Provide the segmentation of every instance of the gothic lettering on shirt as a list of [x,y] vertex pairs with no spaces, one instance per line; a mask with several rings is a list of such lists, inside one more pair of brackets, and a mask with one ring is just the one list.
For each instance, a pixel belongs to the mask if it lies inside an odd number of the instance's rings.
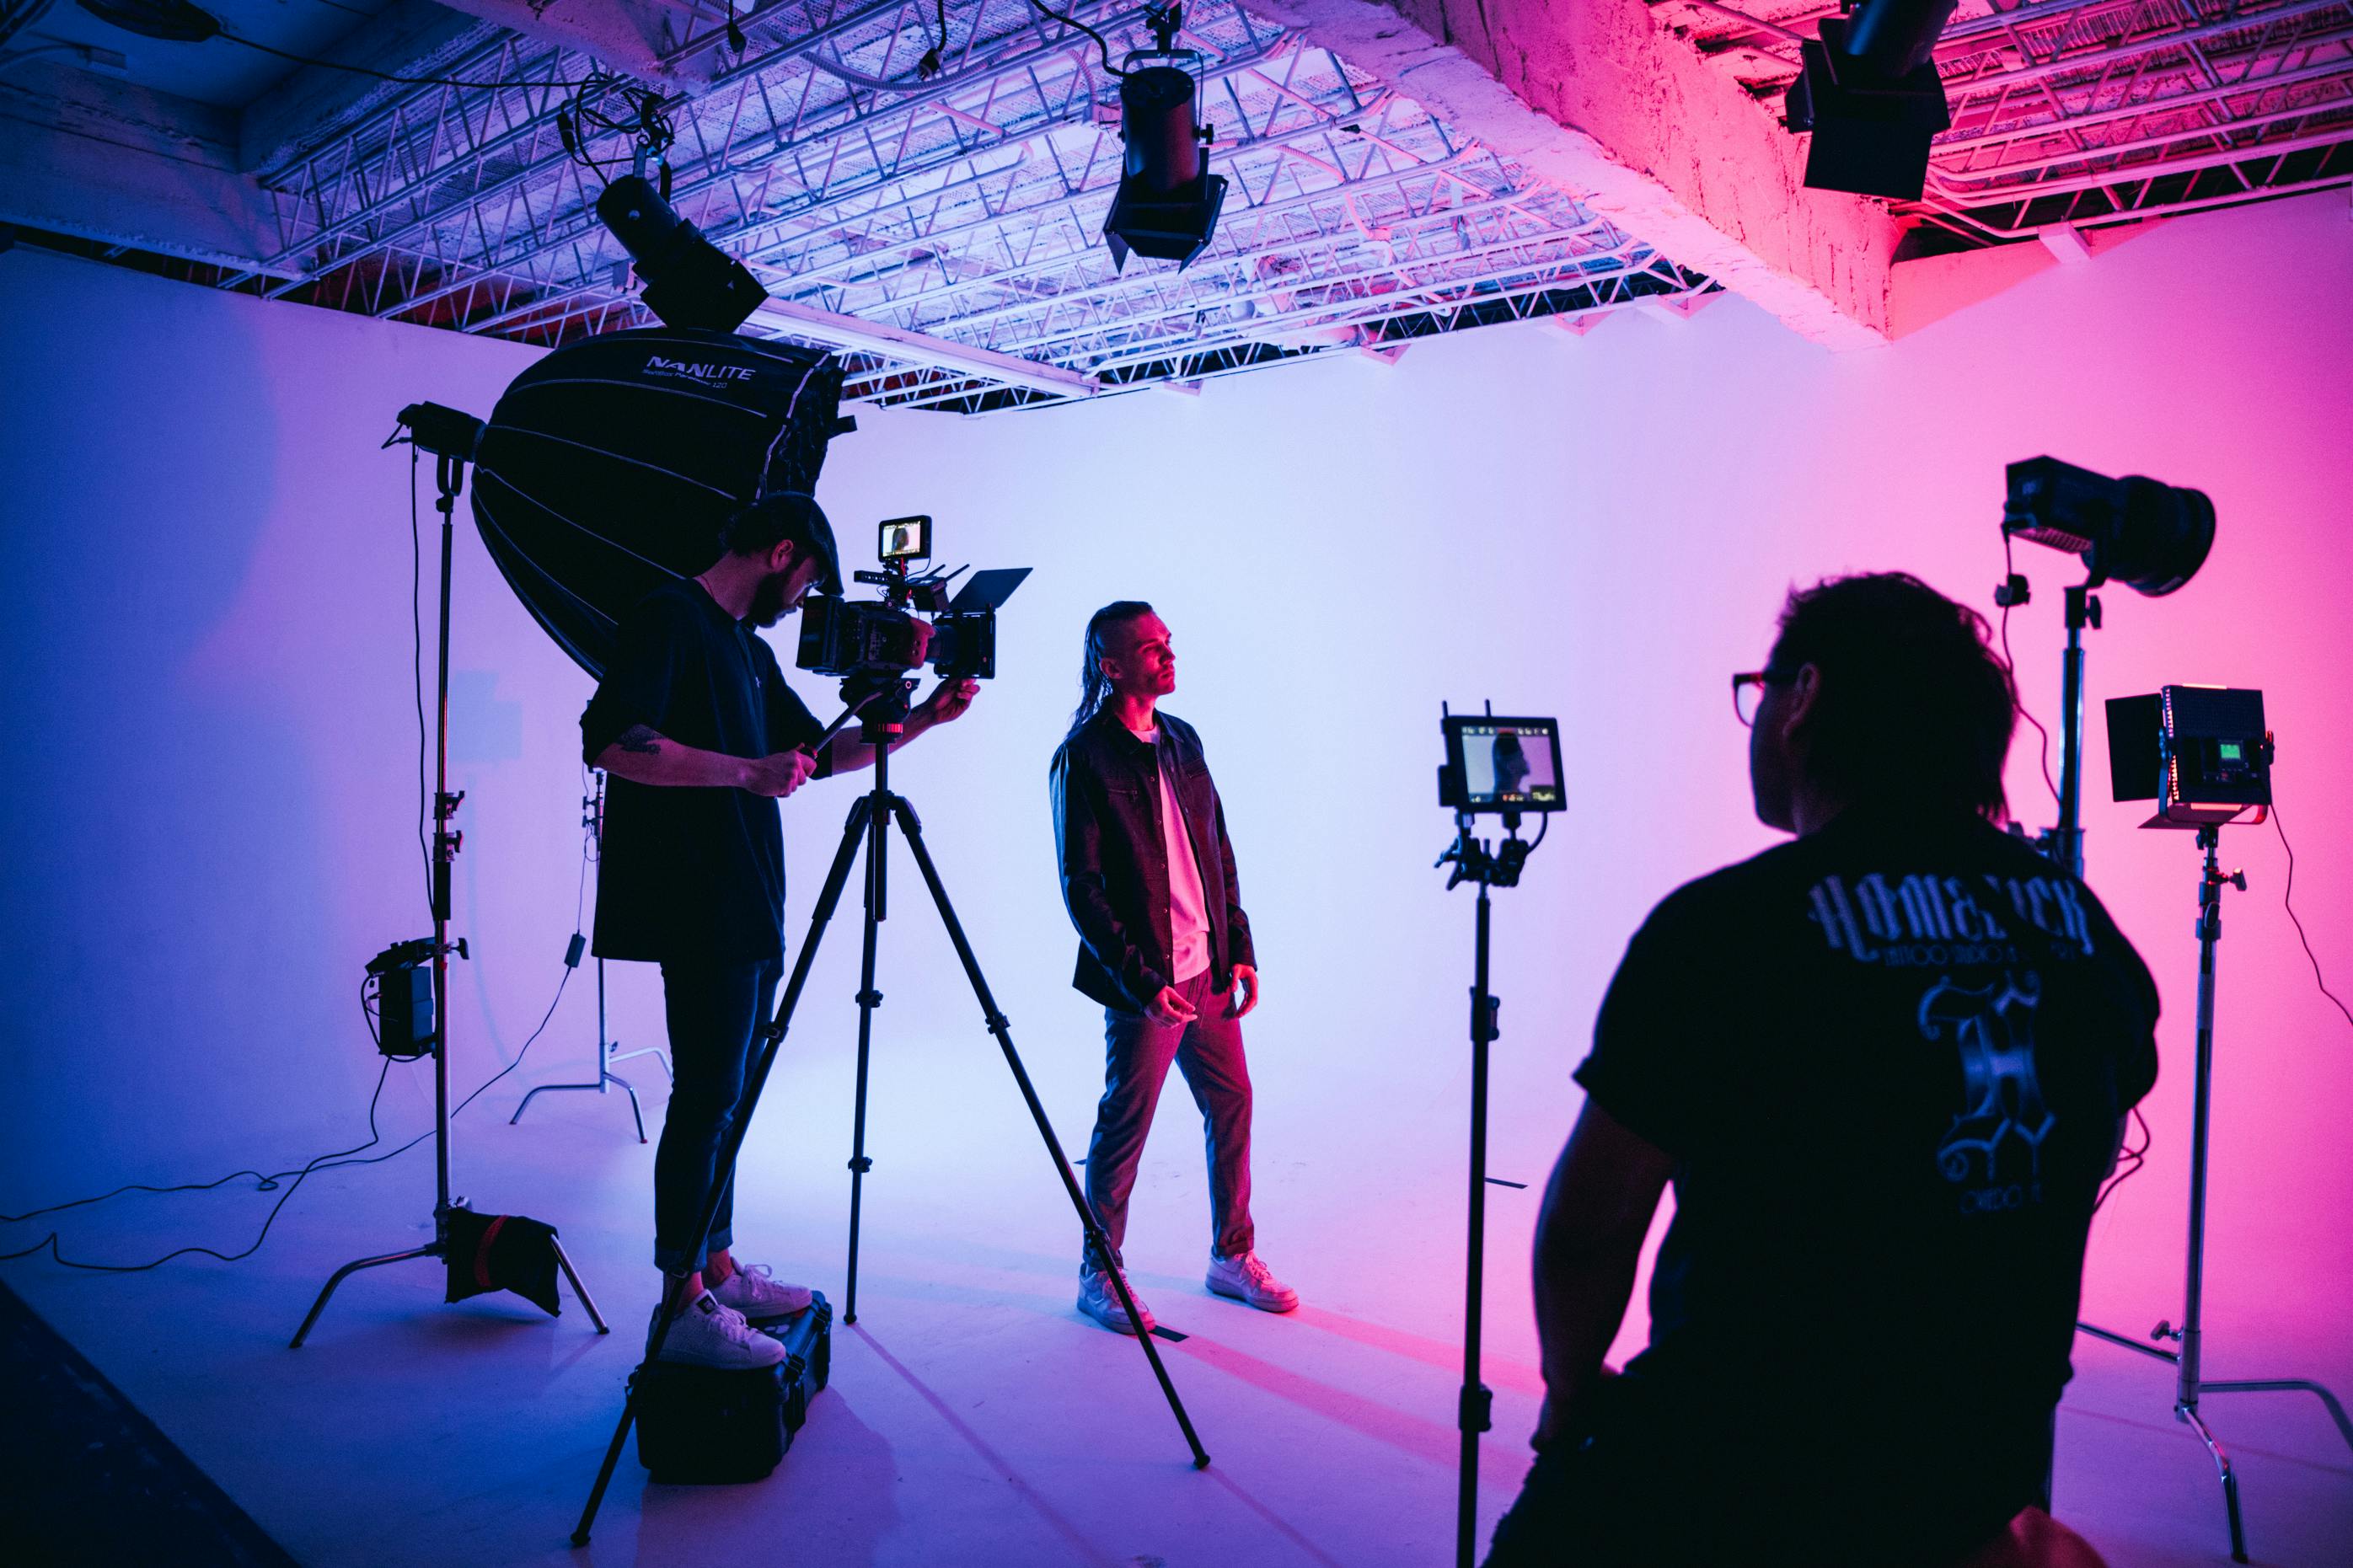
[[2090,955],[2095,944],[2077,886],[2066,877],[2002,877],[1989,872],[1972,879],[1921,873],[1893,877],[1874,871],[1852,879],[1837,873],[1824,877],[1808,891],[1808,918],[1820,930],[1830,948],[1858,962],[1894,968],[1929,966],[1940,968],[2018,963],[2010,921],[2023,921],[2055,940],[2048,946],[2052,956]]

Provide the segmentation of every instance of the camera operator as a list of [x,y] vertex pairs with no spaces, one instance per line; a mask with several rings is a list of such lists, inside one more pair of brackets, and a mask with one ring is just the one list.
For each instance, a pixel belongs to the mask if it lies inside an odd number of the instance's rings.
[[1114,1252],[1111,1258],[1082,1258],[1079,1309],[1115,1331],[1134,1332],[1105,1270],[1119,1266],[1129,1194],[1170,1062],[1182,1070],[1207,1122],[1213,1234],[1207,1288],[1267,1311],[1291,1312],[1299,1300],[1256,1256],[1250,1206],[1250,1087],[1239,1023],[1258,1003],[1261,989],[1220,802],[1195,730],[1155,706],[1176,685],[1169,629],[1146,603],[1122,600],[1095,613],[1085,630],[1080,708],[1051,763],[1050,790],[1063,893],[1082,942],[1073,985],[1105,1006],[1108,1066],[1085,1172],[1086,1195]]
[[[1954,1564],[2003,1561],[2010,1521],[2041,1529],[2054,1410],[2066,1380],[2088,1223],[2128,1110],[2154,1083],[2157,994],[2147,971],[2088,889],[1997,824],[2017,702],[2010,671],[1987,645],[1983,618],[1903,574],[1840,578],[1789,595],[1767,668],[1735,679],[1757,816],[1796,839],[1681,888],[1638,931],[1600,1007],[1592,1051],[1575,1074],[1588,1098],[1545,1194],[1534,1282],[1547,1395],[1525,1489],[1496,1531],[1489,1568],[1554,1563]],[[1672,1180],[1677,1207],[1651,1279],[1650,1343],[1618,1376],[1604,1368],[1662,1189]]]
[[[782,971],[785,877],[778,805],[811,778],[871,763],[871,749],[846,731],[813,755],[809,748],[824,729],[786,685],[771,647],[757,633],[798,608],[812,587],[841,591],[831,526],[811,497],[790,491],[757,500],[724,523],[722,558],[700,575],[669,584],[648,595],[617,625],[616,654],[581,719],[585,758],[611,775],[594,935],[597,956],[659,963],[674,1080],[655,1163],[656,1261],[669,1282],[665,1299],[680,1312],[663,1346],[662,1359],[731,1369],[772,1365],[786,1354],[782,1343],[750,1328],[807,1308],[811,1291],[776,1280],[764,1265],[739,1265],[732,1255],[732,1178],[702,1253],[691,1234],[709,1196],[718,1152],[738,1106],[751,1054]],[[942,683],[905,721],[908,739],[961,715],[977,692],[976,682]]]

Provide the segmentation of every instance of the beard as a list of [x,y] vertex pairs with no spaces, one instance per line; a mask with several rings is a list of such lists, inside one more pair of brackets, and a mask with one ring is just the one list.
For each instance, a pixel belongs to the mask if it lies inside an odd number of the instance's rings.
[[786,585],[790,572],[769,574],[761,579],[755,589],[745,617],[753,625],[762,627],[775,626],[787,612]]

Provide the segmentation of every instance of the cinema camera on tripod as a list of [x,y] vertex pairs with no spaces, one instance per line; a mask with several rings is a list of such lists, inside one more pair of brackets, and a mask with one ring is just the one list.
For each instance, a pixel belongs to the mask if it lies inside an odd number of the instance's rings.
[[867,720],[892,719],[888,691],[896,685],[904,698],[904,676],[927,662],[942,679],[988,679],[996,674],[996,614],[1030,572],[1027,567],[976,572],[951,597],[950,587],[968,568],[915,570],[931,556],[933,527],[929,515],[888,519],[877,526],[880,570],[854,572],[854,580],[883,590],[878,601],[818,595],[803,605],[797,663],[802,668],[843,679],[845,700],[863,706]]

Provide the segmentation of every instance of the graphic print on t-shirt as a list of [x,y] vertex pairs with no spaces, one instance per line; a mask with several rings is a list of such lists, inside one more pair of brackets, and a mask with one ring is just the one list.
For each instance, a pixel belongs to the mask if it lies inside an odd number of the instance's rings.
[[[1922,987],[1915,1014],[1921,1038],[1957,1051],[1963,1095],[1936,1155],[1939,1173],[1957,1188],[1960,1212],[1979,1215],[2042,1204],[2042,1148],[2058,1123],[2042,1093],[2033,1025],[2042,988],[2037,971],[2013,938],[2017,926],[2029,926],[2050,940],[2033,942],[2031,957],[2071,958],[2094,952],[2090,924],[2074,884],[2063,877],[1883,875],[1874,871],[1853,879],[1827,875],[1808,889],[1809,916],[1833,952],[1886,971],[1915,970],[1935,976]],[[1974,984],[1955,978],[1954,970],[1994,970],[1994,976]]]
[[1937,1150],[1938,1168],[1946,1179],[1960,1186],[1964,1212],[1984,1212],[2041,1203],[2041,1149],[2057,1122],[2043,1099],[2035,1059],[2034,1018],[2041,986],[2030,972],[2022,989],[2019,978],[2006,973],[1995,983],[1973,988],[1942,977],[1923,994],[1917,1015],[1921,1035],[1930,1041],[1949,1038],[1958,1046],[1966,1099]]

